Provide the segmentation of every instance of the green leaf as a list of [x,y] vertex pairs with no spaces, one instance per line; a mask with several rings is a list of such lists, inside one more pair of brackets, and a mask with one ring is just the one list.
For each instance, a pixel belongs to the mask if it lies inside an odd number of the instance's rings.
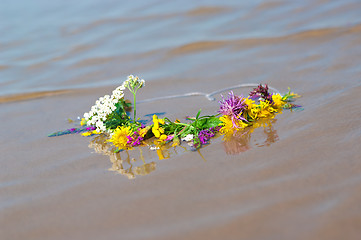
[[196,117],[196,119],[198,119],[201,112],[201,109],[200,109],[197,114]]

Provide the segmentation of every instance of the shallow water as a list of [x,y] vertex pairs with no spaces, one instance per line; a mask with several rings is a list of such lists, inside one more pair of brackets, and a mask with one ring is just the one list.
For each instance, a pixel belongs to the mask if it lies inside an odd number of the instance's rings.
[[[15,1],[4,1],[0,10],[0,112],[3,126],[0,130],[1,151],[0,190],[0,227],[2,239],[277,239],[358,239],[361,225],[361,168],[359,142],[361,135],[360,105],[361,81],[361,3],[357,1],[190,1],[159,1],[137,2],[89,1],[69,4],[63,1],[39,1],[19,4]],[[98,97],[109,93],[130,74],[135,74],[147,80],[145,88],[140,90],[138,112],[145,119],[147,114],[163,112],[172,119],[195,115],[200,108],[206,115],[216,112],[219,104],[202,96],[195,96],[147,102],[147,99],[193,92],[209,93],[232,86],[249,83],[267,83],[281,92],[286,92],[288,87],[303,97],[296,102],[304,107],[302,111],[285,111],[269,123],[230,142],[224,142],[219,136],[198,152],[189,151],[186,145],[160,153],[143,148],[126,153],[120,153],[121,163],[88,147],[93,139],[75,135],[47,138],[47,134],[74,126],[66,118],[75,119],[89,109]],[[250,88],[234,89],[237,94],[247,94]]]

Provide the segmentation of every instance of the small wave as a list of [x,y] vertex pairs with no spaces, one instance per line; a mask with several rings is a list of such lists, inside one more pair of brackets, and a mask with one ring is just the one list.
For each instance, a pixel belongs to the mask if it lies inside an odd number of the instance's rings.
[[70,92],[70,90],[57,90],[53,91],[46,91],[36,92],[26,93],[16,94],[5,96],[0,96],[0,104],[2,103],[6,103],[13,102],[29,100],[34,99],[41,98],[58,95],[65,94]]
[[215,6],[211,6],[207,7],[203,6],[204,7],[199,7],[188,11],[182,12],[184,11],[178,12],[166,12],[161,14],[153,15],[139,15],[141,16],[133,15],[125,17],[108,18],[95,20],[89,23],[84,25],[67,27],[63,27],[61,32],[64,36],[69,35],[74,35],[88,31],[94,30],[99,27],[103,27],[106,25],[117,25],[130,22],[141,21],[145,22],[153,20],[157,20],[159,21],[176,17],[183,16],[191,16],[189,17],[198,16],[212,16],[217,14],[221,14],[232,10],[231,8]]
[[191,10],[187,12],[187,15],[191,16],[208,15],[218,14],[226,12],[230,10],[229,8],[221,7],[213,7],[209,6],[211,7],[201,7]]
[[231,42],[223,41],[201,41],[199,42],[195,42],[183,45],[179,47],[177,47],[172,50],[171,49],[171,54],[180,54],[194,52],[204,51],[208,50],[212,50],[220,48],[226,45]]
[[256,45],[261,44],[270,44],[288,41],[296,41],[311,40],[315,40],[327,38],[328,40],[333,38],[337,38],[342,35],[349,34],[360,33],[361,27],[361,23],[351,26],[344,26],[327,28],[311,29],[297,32],[289,34],[276,37],[257,38],[241,39],[234,41],[240,44],[252,44]]
[[10,67],[5,65],[0,65],[0,71],[3,70],[8,69]]
[[68,36],[80,34],[85,32],[92,31],[98,28],[101,28],[105,26],[114,25],[118,25],[131,22],[141,21],[145,22],[153,20],[160,20],[176,16],[173,14],[168,14],[166,15],[161,15],[139,16],[133,16],[125,18],[124,17],[114,18],[110,18],[95,20],[87,24],[83,25],[67,27],[62,28],[61,32],[63,36]]
[[84,67],[96,65],[108,63],[116,59],[114,58],[116,57],[94,57],[96,58],[91,58],[85,59],[80,61],[71,67]]
[[276,37],[252,38],[243,38],[231,40],[217,41],[201,41],[189,43],[176,47],[170,50],[170,55],[186,54],[190,53],[206,51],[211,50],[215,50],[224,47],[228,47],[232,46],[238,48],[256,47],[260,45],[274,44],[286,42],[296,42],[308,40],[322,40],[326,39],[328,40],[339,37],[346,34],[359,34],[361,31],[361,24],[356,24],[358,25],[344,27],[324,28],[307,30],[300,32],[293,33]]

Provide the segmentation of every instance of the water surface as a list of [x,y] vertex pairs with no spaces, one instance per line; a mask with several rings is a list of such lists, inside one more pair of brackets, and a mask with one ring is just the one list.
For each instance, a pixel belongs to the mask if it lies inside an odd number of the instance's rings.
[[[253,239],[358,239],[361,225],[361,164],[359,157],[361,86],[361,3],[357,1],[170,1],[82,1],[75,3],[60,1],[43,1],[21,2],[4,0],[0,9],[0,115],[3,126],[0,130],[1,169],[0,174],[0,228],[3,239]],[[197,153],[184,148],[169,149],[162,160],[157,152],[144,149],[142,153],[148,168],[139,168],[143,164],[139,149],[129,152],[129,159],[122,153],[125,170],[132,164],[135,178],[107,169],[119,167],[116,162],[88,147],[92,139],[75,135],[47,138],[50,133],[71,127],[66,118],[75,119],[89,109],[98,97],[108,94],[131,74],[138,75],[148,81],[139,94],[138,114],[142,116],[156,112],[164,112],[172,119],[195,115],[201,107],[205,115],[218,111],[218,103],[201,96],[146,102],[150,98],[194,92],[210,93],[226,87],[248,83],[267,83],[284,93],[288,87],[303,97],[296,102],[303,106],[303,111],[285,111],[274,119],[269,128],[258,128],[229,144],[218,137]],[[235,89],[236,94],[247,94],[249,89]]]

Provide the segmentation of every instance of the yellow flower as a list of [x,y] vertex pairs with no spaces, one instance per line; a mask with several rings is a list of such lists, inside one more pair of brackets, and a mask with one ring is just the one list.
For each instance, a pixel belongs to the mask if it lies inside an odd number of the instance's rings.
[[248,124],[240,120],[233,120],[236,122],[233,122],[231,117],[227,115],[224,115],[219,118],[220,119],[222,123],[220,125],[223,127],[220,129],[220,133],[223,134],[227,134],[232,133],[235,131],[237,131],[243,129],[248,126]]
[[257,104],[255,104],[255,101],[251,99],[247,98],[245,100],[245,104],[247,104],[246,113],[250,118],[254,120],[256,119],[259,112],[259,109]]
[[153,115],[153,123],[152,131],[154,135],[157,138],[161,138],[159,139],[164,140],[168,137],[164,134],[164,129],[158,124],[160,124],[164,125],[165,123],[164,119],[159,119],[157,115]]
[[247,113],[249,117],[250,117],[254,120],[257,119],[258,115],[260,111],[260,109],[259,105],[255,104],[249,105],[249,108],[247,109]]
[[148,127],[143,128],[139,131],[139,135],[142,137],[144,137],[146,135],[150,128],[150,126],[146,126]]
[[219,118],[222,123],[220,125],[223,127],[220,129],[220,133],[225,134],[230,133],[228,132],[232,132],[234,131],[233,127],[233,123],[231,119],[228,115],[224,115]]
[[163,140],[167,139],[167,135],[163,134],[158,138],[163,141]]
[[260,111],[258,116],[259,118],[274,117],[273,114],[274,113],[278,111],[276,109],[272,107],[268,101],[261,101],[260,104]]
[[244,102],[247,106],[247,110],[248,110],[252,109],[255,105],[256,107],[255,101],[251,99],[250,99],[247,97]]
[[253,104],[251,109],[249,110],[247,110],[248,115],[254,120],[261,118],[274,117],[274,114],[272,114],[277,112],[277,109],[272,107],[268,101],[261,101],[259,105],[255,104]]
[[277,108],[282,108],[286,103],[287,102],[283,101],[283,97],[279,94],[275,94],[273,95],[272,96],[273,103],[272,105]]
[[122,126],[121,128],[120,126],[115,129],[113,134],[111,138],[108,141],[113,143],[114,146],[120,149],[132,149],[130,148],[132,147],[127,145],[128,140],[127,136],[131,136],[132,135],[132,131],[130,127],[129,126],[127,127]]

